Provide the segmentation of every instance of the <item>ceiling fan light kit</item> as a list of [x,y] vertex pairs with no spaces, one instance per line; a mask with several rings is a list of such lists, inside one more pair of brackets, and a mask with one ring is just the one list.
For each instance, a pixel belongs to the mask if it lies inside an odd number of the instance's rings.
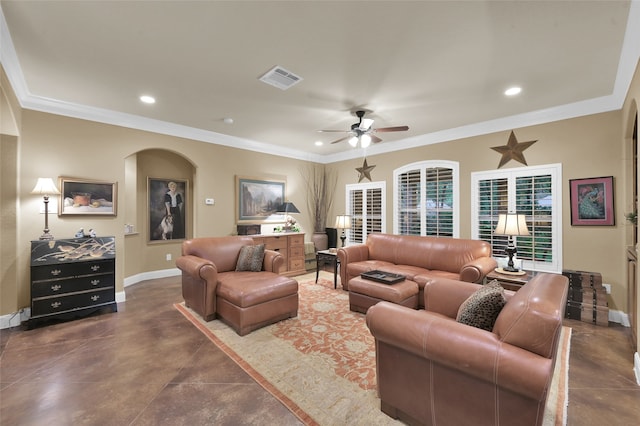
[[409,126],[397,126],[374,129],[372,126],[375,120],[367,118],[363,118],[365,114],[364,110],[359,110],[354,113],[359,118],[359,122],[352,124],[350,130],[321,130],[318,132],[340,132],[349,133],[350,135],[340,138],[330,143],[335,144],[347,140],[350,145],[355,148],[360,143],[361,148],[367,148],[372,143],[378,143],[382,141],[382,139],[372,133],[379,132],[390,132],[405,131],[409,130]]

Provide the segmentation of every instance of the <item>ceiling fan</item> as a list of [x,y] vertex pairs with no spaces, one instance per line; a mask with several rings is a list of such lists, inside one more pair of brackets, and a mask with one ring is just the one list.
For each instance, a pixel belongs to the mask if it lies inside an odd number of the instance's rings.
[[368,147],[372,142],[377,143],[382,141],[382,139],[372,133],[383,132],[389,132],[406,131],[410,128],[407,126],[397,126],[373,129],[372,127],[374,120],[372,119],[364,118],[365,111],[359,110],[354,113],[359,118],[359,122],[352,124],[350,130],[319,130],[319,132],[339,132],[350,133],[346,136],[331,142],[333,144],[348,140],[349,144],[354,147],[356,147],[359,141],[362,148]]

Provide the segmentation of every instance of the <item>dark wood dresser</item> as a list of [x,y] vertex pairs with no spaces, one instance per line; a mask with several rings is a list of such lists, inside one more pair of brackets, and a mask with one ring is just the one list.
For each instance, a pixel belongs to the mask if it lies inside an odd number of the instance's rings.
[[117,311],[117,305],[115,301],[115,237],[92,237],[71,239],[41,240],[31,242],[31,316],[28,328],[32,328],[42,322],[52,319],[60,319],[67,320],[109,307],[113,313]]

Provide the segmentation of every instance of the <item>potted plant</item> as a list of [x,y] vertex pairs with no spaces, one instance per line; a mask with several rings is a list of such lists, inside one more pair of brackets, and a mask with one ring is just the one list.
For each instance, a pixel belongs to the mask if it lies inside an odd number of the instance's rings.
[[319,164],[313,164],[302,174],[307,187],[307,206],[312,217],[314,232],[312,239],[317,250],[326,250],[328,247],[328,237],[326,233],[326,227],[328,215],[333,201],[333,196],[337,183],[337,177],[323,165]]

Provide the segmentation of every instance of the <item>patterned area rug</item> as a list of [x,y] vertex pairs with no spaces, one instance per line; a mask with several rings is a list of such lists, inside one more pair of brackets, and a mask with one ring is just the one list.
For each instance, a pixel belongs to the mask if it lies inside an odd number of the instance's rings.
[[[314,425],[356,424],[379,425],[403,424],[380,412],[380,402],[376,394],[374,340],[365,324],[364,315],[349,311],[348,292],[333,289],[333,274],[322,271],[317,285],[314,273],[296,277],[299,283],[299,309],[297,317],[256,330],[242,338],[218,319],[207,323],[183,304],[174,305],[180,312],[260,384],[277,398],[305,424]],[[545,425],[566,425],[568,356],[571,329],[564,327],[562,342],[562,363],[558,361],[545,415]]]

